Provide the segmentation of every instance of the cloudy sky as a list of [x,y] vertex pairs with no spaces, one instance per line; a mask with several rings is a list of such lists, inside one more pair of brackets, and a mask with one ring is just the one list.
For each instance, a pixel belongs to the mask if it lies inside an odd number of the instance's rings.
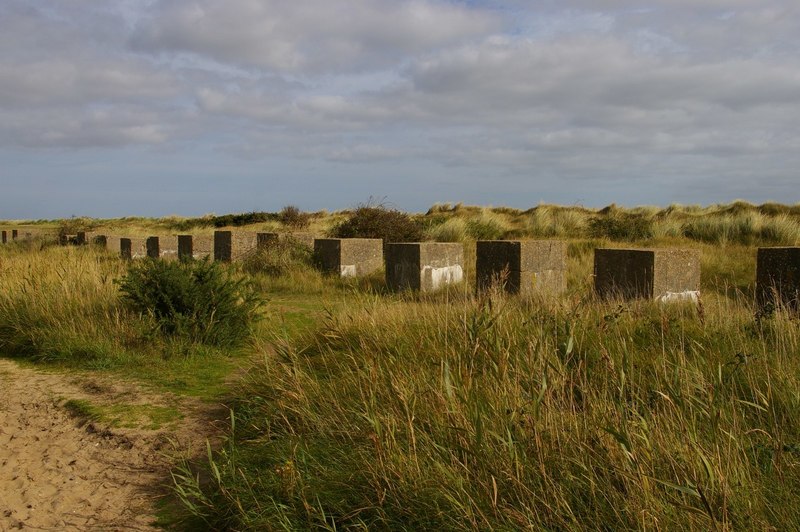
[[800,3],[794,0],[263,0],[1,0],[0,19],[0,218],[198,214],[278,209],[292,203],[306,210],[346,208],[374,197],[406,210],[423,211],[436,201],[527,207],[546,202],[587,206],[724,202],[732,200],[799,202],[800,189]]

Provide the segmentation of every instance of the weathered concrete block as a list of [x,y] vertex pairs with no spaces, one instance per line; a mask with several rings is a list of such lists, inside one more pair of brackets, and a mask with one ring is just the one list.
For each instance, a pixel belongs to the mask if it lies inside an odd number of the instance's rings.
[[258,244],[258,234],[255,232],[237,231],[215,231],[214,236],[214,260],[225,262],[237,262],[246,258],[257,250]]
[[169,260],[178,260],[178,241],[176,236],[151,236],[146,239],[146,252],[148,257],[156,259]]
[[106,235],[100,234],[99,232],[91,231],[82,231],[76,233],[76,245],[91,245],[106,246]]
[[121,256],[121,237],[117,235],[106,235],[106,250],[115,254]]
[[697,300],[700,288],[700,254],[699,250],[677,249],[595,249],[594,261],[595,290],[598,295],[605,298],[618,297],[626,299],[639,298],[667,301],[682,300]]
[[151,236],[146,239],[145,243],[146,249],[146,253],[148,258],[158,259],[160,256],[160,244],[158,236]]
[[271,232],[258,232],[257,235],[257,248],[262,249],[267,248],[271,245],[276,243],[280,241],[281,237],[281,233]]
[[147,257],[147,251],[146,238],[142,237],[120,237],[120,254],[122,258],[130,260],[135,259],[139,259]]
[[213,257],[214,251],[214,237],[210,235],[178,235],[178,255],[180,260],[195,259],[200,260],[209,257]]
[[424,292],[434,291],[443,287],[461,282],[464,277],[463,270],[464,254],[463,245],[459,243],[448,243],[426,242],[424,243],[388,243],[385,248],[386,270],[386,279],[388,287],[392,290],[398,291],[407,289]]
[[107,236],[102,234],[92,233],[89,239],[89,244],[95,246],[102,248],[107,248]]
[[795,311],[800,310],[800,247],[772,247],[770,248],[759,248],[757,254],[756,285],[757,304],[762,307],[768,304],[783,305]]
[[6,244],[8,241],[8,233],[6,230],[2,230],[0,233],[0,238],[3,244]]
[[476,283],[478,291],[485,290],[505,276],[504,283],[505,290],[510,293],[532,294],[533,293],[555,295],[562,293],[566,288],[566,243],[562,241],[537,240],[535,241],[478,241],[476,245]]
[[18,231],[17,229],[13,229],[11,232],[11,240],[17,240],[19,235],[18,236]]
[[314,239],[314,260],[321,271],[343,277],[351,277],[364,276],[381,269],[383,265],[383,244],[381,239],[348,238],[350,239]]
[[315,234],[308,232],[293,232],[291,233],[286,233],[282,236],[288,240],[295,242],[300,245],[309,249],[310,250],[314,250],[314,242],[316,238]]

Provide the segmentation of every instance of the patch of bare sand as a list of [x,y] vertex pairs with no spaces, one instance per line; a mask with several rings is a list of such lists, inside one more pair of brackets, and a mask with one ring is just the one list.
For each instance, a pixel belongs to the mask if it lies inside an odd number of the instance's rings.
[[[219,410],[190,399],[158,396],[129,383],[115,383],[109,378],[83,374],[71,375],[44,372],[22,367],[12,361],[0,359],[0,530],[28,529],[53,530],[154,530],[154,502],[165,492],[169,479],[169,469],[179,449],[189,456],[203,450],[207,438],[214,438],[218,433],[212,420],[220,416]],[[118,404],[122,399],[127,404],[158,404],[160,400],[175,405],[182,414],[182,419],[161,430],[107,428],[72,416],[64,406],[67,399],[83,399],[95,404]]]

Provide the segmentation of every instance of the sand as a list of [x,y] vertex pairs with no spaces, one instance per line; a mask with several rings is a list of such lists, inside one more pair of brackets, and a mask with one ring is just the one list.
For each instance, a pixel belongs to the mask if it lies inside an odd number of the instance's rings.
[[86,374],[72,375],[45,372],[20,366],[13,361],[0,359],[0,530],[32,529],[45,530],[155,530],[155,503],[169,488],[170,478],[169,471],[179,449],[190,455],[205,448],[206,439],[216,433],[210,421],[218,412],[212,413],[210,408],[181,399],[182,420],[165,429],[158,430],[110,428],[76,417],[64,406],[67,399],[91,400],[94,404],[145,401],[151,405],[161,399],[128,383],[118,383]]

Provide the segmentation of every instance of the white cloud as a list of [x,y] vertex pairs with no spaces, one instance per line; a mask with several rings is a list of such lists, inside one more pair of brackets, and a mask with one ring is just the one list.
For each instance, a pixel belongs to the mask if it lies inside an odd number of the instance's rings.
[[569,190],[592,183],[626,183],[623,191],[669,186],[669,180],[712,193],[710,185],[792,191],[790,174],[798,161],[800,99],[800,6],[776,0],[713,2],[698,7],[688,0],[649,2],[645,10],[635,1],[463,2],[444,0],[316,0],[294,1],[128,0],[110,3],[90,1],[7,0],[0,5],[0,149],[32,148],[81,150],[146,145],[178,153],[187,145],[202,145],[204,152],[233,154],[247,164],[276,157],[313,163],[321,181],[332,166],[358,163],[365,174],[372,165],[424,165],[463,176],[464,187],[480,190],[479,176],[499,176],[510,190],[530,190],[531,175],[549,182],[548,190]]
[[174,0],[154,3],[149,18],[141,20],[131,42],[136,49],[154,53],[171,53],[180,52],[204,55],[223,63],[231,63],[293,73],[356,71],[371,68],[384,68],[404,59],[406,55],[459,42],[499,28],[499,20],[492,14],[469,9],[448,3],[419,0],[308,0],[300,2],[288,2],[281,0],[233,0],[223,3],[212,0]]

